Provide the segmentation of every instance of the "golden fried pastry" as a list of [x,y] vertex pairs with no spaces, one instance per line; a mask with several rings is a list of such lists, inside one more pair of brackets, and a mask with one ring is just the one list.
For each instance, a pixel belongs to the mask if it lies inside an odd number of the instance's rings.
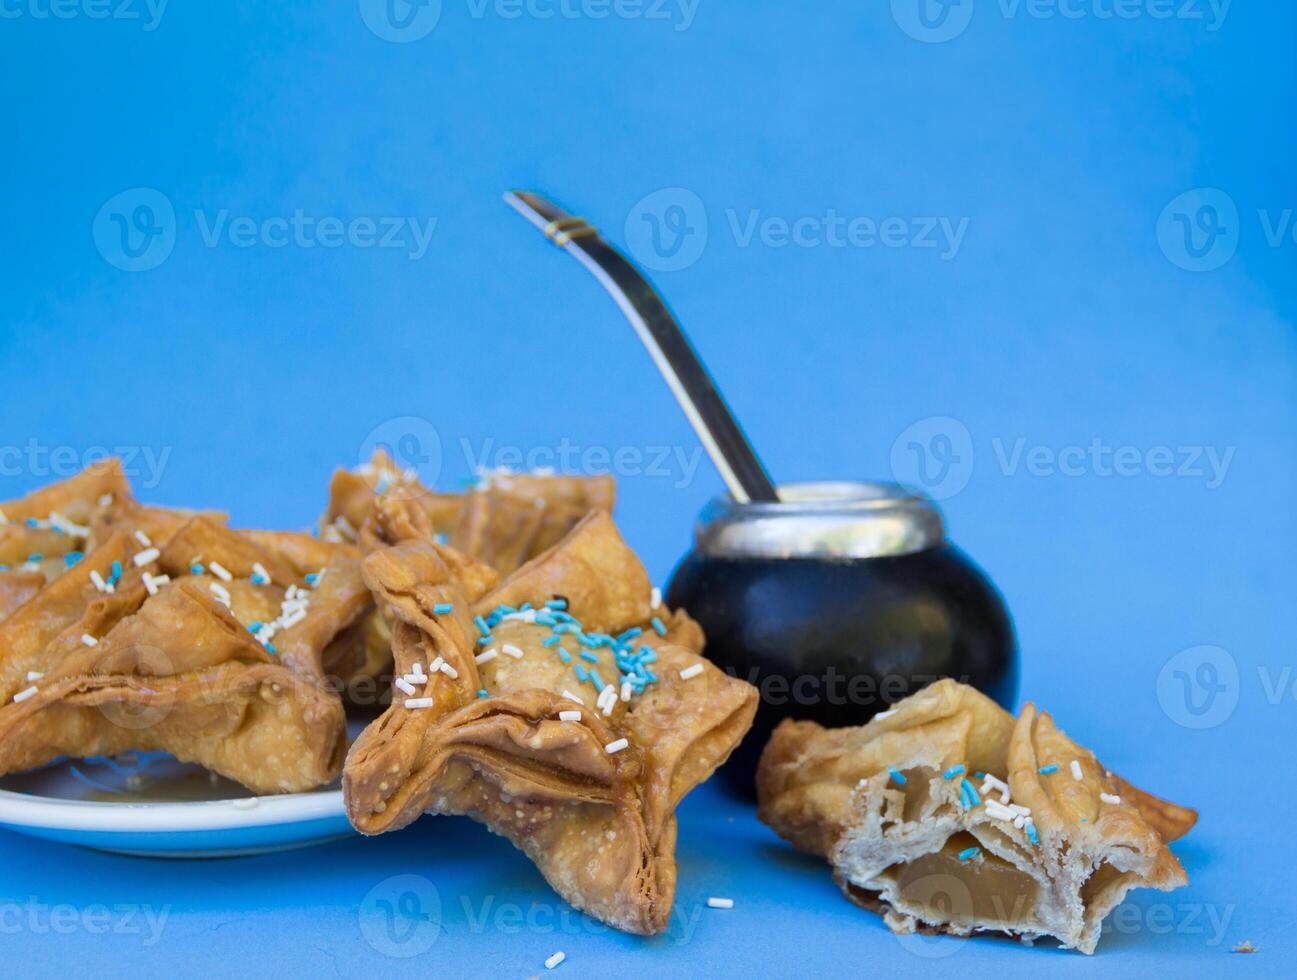
[[317,678],[279,662],[195,575],[173,580],[158,568],[159,550],[118,531],[74,568],[41,589],[0,623],[0,774],[27,769],[67,756],[109,755],[129,750],[165,751],[233,779],[258,792],[291,792],[312,789],[335,777],[345,750],[344,720],[339,699]]
[[468,494],[449,541],[459,550],[506,574],[553,546],[590,512],[596,510],[612,512],[616,487],[611,477],[580,477],[506,473],[491,475],[480,482],[474,492]]
[[389,616],[398,674],[393,705],[356,740],[343,771],[348,816],[361,832],[373,835],[402,827],[424,813],[469,815],[510,840],[534,861],[554,889],[573,906],[620,929],[648,935],[665,929],[674,899],[676,808],[684,795],[721,765],[751,725],[757,702],[756,689],[719,671],[694,651],[668,641],[670,629],[687,642],[698,642],[702,633],[681,614],[671,617],[672,628],[652,613],[648,577],[603,510],[595,510],[560,542],[471,603],[443,549],[415,536],[369,554],[363,563],[366,580]]
[[758,769],[759,818],[800,848],[829,858],[840,885],[854,902],[880,912],[893,932],[938,931],[961,936],[983,931],[1007,933],[1027,941],[1052,935],[1065,947],[1093,953],[1104,918],[1134,886],[1169,891],[1188,882],[1183,869],[1166,845],[1191,829],[1197,814],[1141,792],[1105,770],[1095,757],[1056,728],[1051,717],[1028,703],[1017,720],[972,687],[943,679],[860,727],[828,730],[812,722],[783,721],[765,749]]
[[12,570],[38,572],[47,580],[57,577],[67,567],[79,561],[91,536],[91,526],[98,514],[118,502],[131,500],[129,485],[116,458],[94,464],[73,477],[40,489],[20,499],[0,504],[0,573]]
[[321,521],[322,534],[329,540],[355,541],[376,502],[388,496],[417,504],[436,533],[447,534],[455,524],[464,500],[462,495],[440,494],[422,485],[415,471],[398,467],[388,452],[381,448],[375,450],[371,461],[353,470],[338,469],[331,480],[328,508]]

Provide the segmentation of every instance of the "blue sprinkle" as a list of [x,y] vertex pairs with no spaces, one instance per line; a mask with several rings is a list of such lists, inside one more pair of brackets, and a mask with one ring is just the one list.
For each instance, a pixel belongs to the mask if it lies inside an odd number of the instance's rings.
[[958,858],[961,862],[970,860],[981,853],[981,849],[975,846],[974,847],[970,847],[962,851],[958,854]]
[[33,563],[38,562],[43,560],[43,554],[37,553],[28,556],[27,561]]
[[546,607],[552,610],[562,611],[567,609],[567,601],[563,599],[555,599],[546,602]]
[[658,680],[657,675],[641,666],[641,675],[650,683],[656,683]]
[[524,602],[519,611],[525,612],[530,610],[533,608],[532,603],[528,602]]
[[599,657],[588,650],[583,650],[579,654],[580,658],[590,663],[597,664],[600,662]]
[[586,667],[582,664],[579,663],[575,665],[575,671],[580,681],[583,682],[588,681],[589,673]]
[[1058,771],[1058,764],[1050,764],[1039,768],[1038,773],[1042,775],[1047,775]]
[[251,577],[251,583],[258,585],[265,585],[269,583],[270,580],[258,574],[253,574]]
[[888,770],[891,779],[899,785],[906,785],[907,779],[897,768],[893,767]]
[[553,647],[561,642],[561,636],[557,635],[553,635],[542,641],[542,646],[547,647]]
[[643,630],[639,627],[633,627],[620,634],[618,638],[617,637],[619,643],[625,643],[641,635]]
[[549,627],[553,627],[557,625],[557,620],[553,617],[547,614],[540,614],[535,617],[534,622],[537,624]]
[[597,690],[602,691],[606,685],[605,685],[597,671],[591,668],[588,673],[591,681]]
[[442,602],[434,605],[433,612],[437,615],[446,615],[452,613],[454,609],[453,603]]
[[987,774],[984,772],[979,770],[974,773],[975,777],[980,780],[985,778]]
[[67,567],[71,567],[81,561],[84,556],[82,552],[78,551],[73,551],[66,554],[64,558]]
[[29,528],[36,529],[39,527],[39,523],[37,519],[33,518],[27,518],[26,523]]
[[580,634],[580,627],[570,622],[565,622],[554,628],[556,633],[563,634]]
[[638,659],[641,663],[645,664],[654,663],[657,659],[657,655],[655,651],[647,647],[641,647],[641,652]]
[[484,646],[494,642],[494,637],[488,633],[488,634],[483,636],[478,639],[478,645]]
[[1025,827],[1028,838],[1033,845],[1039,845],[1039,837],[1034,823],[1028,822]]
[[474,623],[483,635],[489,635],[490,631],[485,619],[479,615],[474,617]]
[[667,632],[666,628],[659,617],[655,616],[651,619],[651,625],[655,631],[660,636],[665,636]]
[[1086,818],[1079,818],[1081,823],[1088,823],[1088,819]]
[[264,646],[267,651],[273,655],[277,655],[275,648],[271,643],[265,643]]
[[121,578],[122,570],[122,566],[120,561],[116,560],[112,562],[111,569],[111,581],[115,582]]
[[256,633],[263,628],[263,624],[259,621],[249,624],[248,628],[250,632]]
[[947,769],[943,773],[943,778],[948,781],[953,779],[957,776],[962,775],[965,771],[964,765],[960,764]]
[[[204,573],[204,565],[195,562],[190,568],[191,575],[200,575]],[[311,578],[307,576],[308,580]]]
[[966,795],[970,802],[970,805],[975,807],[980,804],[981,800],[977,791],[969,780],[963,779],[961,785],[961,794]]
[[477,693],[478,698],[485,698],[489,697],[488,692],[484,689],[480,689]]
[[[319,579],[319,573],[309,573],[305,576],[305,580],[310,584],[314,585]],[[202,566],[196,566],[200,568]]]
[[557,652],[560,658],[564,664],[569,665],[573,662],[573,656],[564,649],[560,647]]
[[448,544],[448,536],[444,533],[438,533],[434,534],[434,543],[444,546]]

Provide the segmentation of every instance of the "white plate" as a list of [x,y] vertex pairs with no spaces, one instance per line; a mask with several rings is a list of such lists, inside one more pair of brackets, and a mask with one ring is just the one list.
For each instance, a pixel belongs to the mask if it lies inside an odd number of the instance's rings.
[[0,827],[35,837],[130,855],[175,858],[203,858],[247,855],[303,847],[347,837],[354,833],[346,818],[341,791],[336,785],[310,793],[257,797],[235,783],[166,756],[131,753],[115,758],[67,761],[43,769],[0,778]]

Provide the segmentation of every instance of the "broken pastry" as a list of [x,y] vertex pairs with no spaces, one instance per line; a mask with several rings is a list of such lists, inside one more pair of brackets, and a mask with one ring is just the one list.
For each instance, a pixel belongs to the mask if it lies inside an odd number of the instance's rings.
[[764,750],[758,772],[759,818],[801,849],[827,857],[848,898],[881,914],[893,932],[936,931],[964,936],[983,931],[1011,934],[1025,941],[1052,935],[1065,947],[1093,953],[1104,917],[1136,886],[1168,891],[1186,884],[1186,873],[1166,845],[1192,828],[1197,813],[1145,794],[1109,771],[1056,727],[1051,717],[1028,703],[1016,719],[972,687],[943,679],[859,728],[826,729],[812,722],[783,721]]
[[675,895],[676,806],[724,761],[751,725],[757,702],[756,689],[719,671],[685,644],[700,645],[701,633],[685,616],[654,607],[648,577],[603,510],[594,510],[559,542],[484,593],[479,581],[466,588],[456,573],[473,565],[417,533],[367,555],[364,576],[390,620],[398,676],[392,706],[362,733],[346,759],[344,791],[349,817],[362,834],[378,834],[403,827],[424,813],[469,815],[510,840],[533,860],[554,889],[574,907],[622,930],[649,935],[665,929]]

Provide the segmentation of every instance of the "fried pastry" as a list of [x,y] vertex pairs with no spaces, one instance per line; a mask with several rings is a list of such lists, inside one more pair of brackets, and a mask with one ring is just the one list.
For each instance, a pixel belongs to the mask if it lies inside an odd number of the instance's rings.
[[424,486],[413,469],[400,469],[385,448],[375,450],[370,462],[353,469],[338,469],[330,482],[328,507],[320,523],[324,538],[335,541],[356,541],[360,531],[376,502],[386,497],[414,502],[426,516],[436,533],[447,534],[455,525],[464,499],[462,495],[441,494]]
[[759,818],[801,849],[828,857],[837,880],[851,900],[881,913],[893,932],[937,931],[964,936],[983,931],[1011,934],[1026,941],[1052,935],[1065,947],[1093,953],[1104,917],[1136,886],[1168,891],[1187,883],[1186,873],[1166,845],[1190,830],[1197,814],[1140,791],[1109,771],[1056,727],[1051,717],[1028,703],[1016,719],[972,687],[943,679],[860,727],[828,730],[812,722],[783,721],[764,750],[758,772]]
[[234,779],[258,793],[291,792],[312,789],[335,777],[345,750],[344,720],[339,699],[312,675],[282,664],[195,575],[172,580],[164,573],[154,574],[159,552],[118,531],[75,567],[37,592],[0,623],[0,774],[29,769],[63,756],[78,758],[134,750],[163,751]]
[[756,689],[723,673],[680,642],[699,645],[702,633],[682,615],[653,608],[648,577],[603,510],[594,510],[561,541],[471,602],[445,549],[416,535],[367,555],[363,576],[390,617],[398,678],[393,705],[355,742],[344,768],[344,792],[350,820],[362,833],[377,834],[403,827],[424,813],[469,815],[524,850],[563,899],[597,919],[632,933],[653,934],[666,928],[675,892],[675,809],[683,797],[721,765],[751,725],[757,702]]

